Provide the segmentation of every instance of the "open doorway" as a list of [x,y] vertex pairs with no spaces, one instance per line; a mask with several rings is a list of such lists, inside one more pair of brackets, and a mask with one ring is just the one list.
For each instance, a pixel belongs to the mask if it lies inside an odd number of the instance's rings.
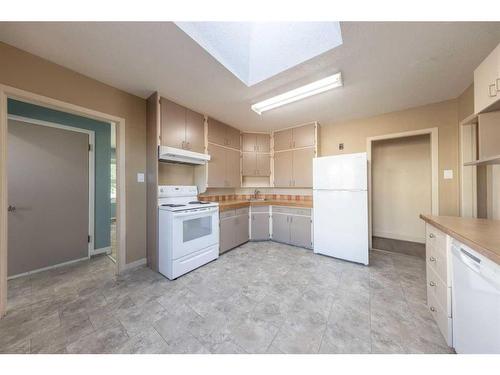
[[438,192],[437,129],[425,129],[423,130],[368,138],[368,150],[370,166],[370,199],[371,247],[375,249],[407,254],[425,258],[425,224],[419,217],[420,214],[438,214]]

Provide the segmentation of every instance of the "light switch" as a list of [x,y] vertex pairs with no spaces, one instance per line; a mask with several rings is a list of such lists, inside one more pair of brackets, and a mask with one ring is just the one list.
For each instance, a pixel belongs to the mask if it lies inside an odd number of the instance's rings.
[[137,173],[137,182],[143,182],[145,181],[145,177],[144,173]]
[[453,179],[453,170],[444,170],[443,173],[443,178],[446,179]]

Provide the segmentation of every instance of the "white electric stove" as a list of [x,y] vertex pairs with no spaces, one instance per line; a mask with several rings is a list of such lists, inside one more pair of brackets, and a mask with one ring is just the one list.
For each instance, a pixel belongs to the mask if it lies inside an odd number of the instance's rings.
[[159,271],[169,279],[174,279],[209,262],[218,258],[219,252],[219,212],[218,203],[199,201],[197,197],[197,186],[179,186],[163,185],[158,187],[158,198],[159,220],[158,234],[159,242]]

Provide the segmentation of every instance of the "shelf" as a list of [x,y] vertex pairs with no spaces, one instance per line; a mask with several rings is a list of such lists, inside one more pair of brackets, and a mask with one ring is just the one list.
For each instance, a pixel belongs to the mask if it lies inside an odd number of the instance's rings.
[[491,157],[478,160],[470,162],[466,162],[462,165],[467,166],[474,166],[487,165],[500,164],[500,155],[496,155],[496,156]]

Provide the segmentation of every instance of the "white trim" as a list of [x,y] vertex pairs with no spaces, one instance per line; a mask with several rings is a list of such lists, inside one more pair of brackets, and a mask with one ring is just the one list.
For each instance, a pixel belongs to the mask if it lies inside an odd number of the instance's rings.
[[[460,123],[459,142],[459,146],[460,150],[459,154],[460,183],[460,216],[464,216],[465,197],[464,196],[464,183],[469,182],[472,184],[472,217],[477,217],[477,165],[464,166],[464,152],[466,145],[464,143],[464,137],[465,127],[467,126],[470,132],[470,141],[471,139],[470,149],[474,155],[476,153],[477,131],[477,122],[470,122]],[[465,181],[464,178],[464,172],[465,168],[472,168],[472,175],[471,177],[472,181]]]
[[368,180],[369,196],[369,238],[370,250],[372,247],[372,236],[373,232],[372,223],[372,205],[373,201],[372,192],[372,178],[371,174],[372,154],[372,143],[375,141],[400,138],[404,138],[413,136],[430,134],[431,150],[431,211],[432,215],[439,215],[439,159],[438,136],[438,127],[402,132],[369,137],[367,137]]
[[11,276],[8,277],[8,280],[14,279],[25,276],[34,274],[53,269],[58,268],[75,263],[90,259],[88,258],[90,257],[85,257],[81,258],[65,262],[50,266],[34,270],[19,274]]
[[121,273],[125,267],[127,246],[126,237],[126,185],[125,158],[126,144],[125,140],[126,122],[124,118],[119,117],[73,104],[6,85],[0,84],[0,318],[4,316],[7,310],[7,267],[8,247],[7,238],[8,228],[7,205],[7,178],[6,173],[7,147],[7,99],[10,98],[90,118],[102,121],[115,123],[117,134],[117,213],[117,261],[116,274]]
[[95,131],[80,128],[47,121],[40,120],[22,116],[8,114],[8,120],[11,120],[23,122],[30,124],[54,128],[86,134],[87,134],[89,139],[88,141],[90,146],[88,162],[88,168],[89,172],[88,177],[88,212],[89,216],[88,231],[88,235],[90,236],[90,240],[88,244],[88,255],[89,257],[94,254],[95,248]]
[[111,252],[111,246],[107,246],[109,247],[104,247],[90,251],[89,256],[93,256],[101,254],[110,254]]
[[142,266],[147,264],[147,258],[143,258],[136,261],[129,263],[126,264],[123,270],[126,271]]

